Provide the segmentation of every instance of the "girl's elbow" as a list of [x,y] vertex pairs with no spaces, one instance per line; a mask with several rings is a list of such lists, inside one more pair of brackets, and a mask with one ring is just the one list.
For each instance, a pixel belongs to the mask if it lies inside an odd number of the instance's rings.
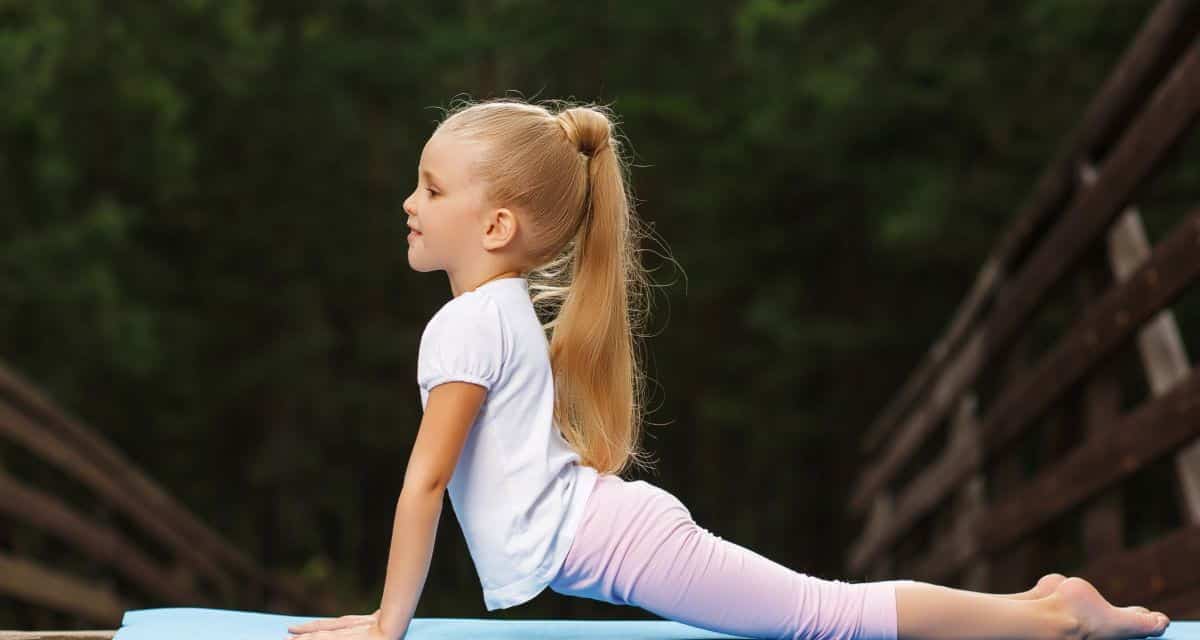
[[427,497],[434,496],[440,498],[444,493],[447,487],[448,481],[442,478],[435,476],[427,477],[412,477],[406,478],[401,490],[401,497],[406,495]]

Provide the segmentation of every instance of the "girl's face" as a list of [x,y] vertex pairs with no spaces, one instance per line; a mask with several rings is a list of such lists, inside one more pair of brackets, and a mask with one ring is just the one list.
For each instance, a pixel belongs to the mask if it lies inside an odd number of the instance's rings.
[[452,275],[483,253],[480,240],[486,208],[482,182],[471,175],[468,167],[470,159],[478,157],[479,149],[477,145],[452,134],[435,132],[424,146],[418,168],[418,178],[415,190],[404,202],[403,209],[409,214],[408,226],[420,233],[410,233],[408,237],[408,256],[411,267],[420,272],[444,270]]

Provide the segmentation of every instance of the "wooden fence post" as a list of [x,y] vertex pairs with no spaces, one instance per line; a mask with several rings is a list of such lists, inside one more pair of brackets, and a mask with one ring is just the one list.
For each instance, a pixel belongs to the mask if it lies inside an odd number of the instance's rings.
[[[1122,495],[1119,487],[1115,486],[1096,495],[1085,507],[1081,519],[1084,564],[1091,559],[1118,553],[1125,545]],[[1083,427],[1081,436],[1084,440],[1103,436],[1120,416],[1121,400],[1121,389],[1114,359],[1110,358],[1098,368],[1085,383],[1080,399],[1080,419]],[[1081,307],[1101,296],[1109,284],[1106,266],[1090,259],[1084,266],[1077,281],[1077,289]]]
[[[978,402],[974,393],[966,392],[960,400],[952,422],[952,436],[955,440],[975,449],[979,455],[980,464],[958,492],[955,499],[956,524],[953,534],[960,549],[964,551],[963,547],[975,548],[978,544],[978,523],[980,517],[986,509],[986,481],[982,463],[984,459],[979,429]],[[990,585],[991,562],[989,557],[980,555],[963,570],[961,578],[962,588],[974,591],[986,591]]]
[[[1009,593],[1027,590],[1032,584],[1025,584],[1030,576],[1039,571],[1044,554],[1044,545],[1034,531],[1003,552],[1004,562],[989,566],[988,577],[990,590],[997,593]],[[1011,443],[1003,452],[996,455],[991,471],[990,488],[994,489],[988,497],[993,502],[1004,493],[1021,487],[1027,480],[1019,443]],[[1030,345],[1028,334],[1024,333],[1014,340],[1002,364],[1001,389],[1013,384],[1019,377],[1029,373]]]
[[[891,522],[894,508],[894,498],[892,492],[885,487],[874,498],[868,521],[861,539],[866,540],[874,539],[874,532],[889,527]],[[894,560],[894,552],[886,552],[879,555],[870,565],[867,572],[867,580],[872,581],[880,581],[894,578],[895,565]]]
[[[1173,311],[1164,308],[1138,332],[1138,349],[1152,397],[1161,396],[1190,375],[1190,366],[1188,356]],[[1115,280],[1122,283],[1149,258],[1151,247],[1138,209],[1132,206],[1125,209],[1112,226],[1108,238],[1109,263]],[[1174,459],[1177,482],[1180,486],[1181,512],[1184,522],[1200,526],[1200,439],[1179,450]],[[1083,164],[1080,169],[1081,182],[1089,186],[1095,182],[1097,173],[1091,164]]]

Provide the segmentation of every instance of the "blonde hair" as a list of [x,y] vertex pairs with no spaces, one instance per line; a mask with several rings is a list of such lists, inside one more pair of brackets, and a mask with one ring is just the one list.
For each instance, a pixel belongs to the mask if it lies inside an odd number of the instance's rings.
[[637,256],[638,242],[647,233],[636,216],[626,174],[627,167],[608,107],[551,101],[535,104],[508,97],[477,102],[463,101],[449,110],[437,130],[482,143],[483,152],[471,168],[484,183],[489,201],[515,209],[528,232],[529,256],[520,269],[529,283],[534,307],[553,320],[542,325],[547,334],[555,389],[554,416],[564,438],[585,464],[603,473],[620,474],[629,466],[650,467],[639,442],[642,430],[644,375],[636,336],[645,319],[648,277]]

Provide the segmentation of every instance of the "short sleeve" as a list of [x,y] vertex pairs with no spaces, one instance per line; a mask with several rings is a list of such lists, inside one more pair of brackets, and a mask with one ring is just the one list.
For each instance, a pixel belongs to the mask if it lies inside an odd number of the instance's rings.
[[429,321],[422,335],[419,349],[417,378],[419,386],[427,391],[445,382],[462,381],[477,384],[490,390],[499,380],[504,355],[501,313],[496,301],[483,293],[467,292],[446,303]]

